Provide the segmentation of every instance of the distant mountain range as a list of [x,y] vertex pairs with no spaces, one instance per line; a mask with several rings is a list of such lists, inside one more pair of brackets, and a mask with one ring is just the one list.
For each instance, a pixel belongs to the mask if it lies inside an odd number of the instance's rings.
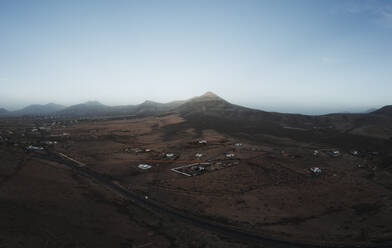
[[148,100],[138,105],[109,106],[103,104],[96,101],[90,101],[85,103],[74,105],[59,111],[51,113],[56,116],[70,116],[80,117],[103,116],[128,115],[142,115],[152,114],[160,112],[165,112],[173,110],[182,104],[185,101],[178,101],[166,103],[159,103]]
[[[172,111],[181,113],[185,115],[189,115],[203,112],[212,115],[225,113],[226,117],[238,118],[241,113],[246,115],[249,118],[254,118],[258,119],[262,115],[268,115],[279,119],[278,116],[287,115],[251,109],[244,107],[232,104],[211,92],[207,92],[201,96],[195,97],[188,100],[175,101],[167,103],[159,103],[148,100],[138,105],[108,106],[96,101],[90,101],[83,103],[74,105],[67,107],[62,105],[51,103],[44,105],[35,104],[16,111],[8,111],[4,108],[0,108],[0,117],[31,116],[38,116],[51,115],[61,117],[82,117],[103,116],[126,115],[131,115],[152,114],[160,112],[168,112]],[[392,106],[385,106],[384,108],[371,110],[364,112],[371,114],[392,116]],[[249,116],[250,112],[258,117],[253,116]],[[302,115],[292,115],[289,116],[304,116]]]
[[51,103],[49,103],[44,105],[36,104],[31,105],[27,106],[22,109],[14,111],[8,111],[4,108],[0,108],[0,116],[36,116],[49,115],[58,111],[60,111],[66,108],[67,107],[62,105]]
[[20,116],[33,115],[49,115],[55,112],[60,111],[66,108],[65,106],[57,104],[51,103],[47,103],[49,104],[42,105],[36,104],[30,105],[20,110],[9,112],[9,114]]
[[72,118],[79,118],[112,117],[128,115],[140,116],[144,116],[156,114],[162,114],[175,113],[192,122],[196,126],[202,124],[212,128],[226,129],[227,132],[241,132],[244,128],[256,132],[264,132],[265,134],[278,136],[283,133],[287,134],[295,132],[317,132],[317,130],[334,130],[342,133],[374,137],[375,138],[392,139],[392,105],[384,107],[368,113],[342,113],[314,116],[298,114],[289,114],[265,111],[252,109],[237,105],[232,104],[211,92],[207,92],[201,96],[195,97],[188,100],[161,103],[150,101],[146,101],[138,105],[108,106],[96,101],[91,101],[67,107],[51,103],[44,105],[31,105],[17,111],[8,111],[4,109],[0,109],[0,117],[35,116],[48,116]]

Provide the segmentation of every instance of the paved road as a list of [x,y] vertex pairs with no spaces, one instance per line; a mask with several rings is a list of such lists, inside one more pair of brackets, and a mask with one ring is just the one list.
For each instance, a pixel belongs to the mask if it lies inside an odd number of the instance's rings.
[[332,244],[322,243],[324,244],[305,243],[265,236],[248,231],[218,223],[207,219],[193,216],[183,213],[177,211],[161,205],[151,200],[145,198],[129,191],[115,183],[107,176],[97,172],[85,166],[81,166],[80,163],[72,159],[67,159],[67,157],[53,152],[48,152],[48,154],[36,154],[35,156],[39,158],[54,161],[65,165],[76,170],[81,174],[87,177],[93,178],[101,183],[132,200],[141,207],[150,209],[189,223],[202,228],[207,228],[216,232],[230,235],[230,238],[234,236],[240,239],[255,242],[255,243],[260,242],[260,246],[268,247],[267,243],[271,244],[280,245],[280,247],[301,248],[386,248],[391,247],[386,245],[375,246],[356,245]]

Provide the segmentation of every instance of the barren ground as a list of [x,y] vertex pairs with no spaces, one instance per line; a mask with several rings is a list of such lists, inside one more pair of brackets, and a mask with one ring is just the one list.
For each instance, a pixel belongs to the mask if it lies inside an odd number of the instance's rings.
[[[51,130],[35,134],[30,131],[37,121],[3,122],[1,128],[2,132],[12,128],[15,134],[8,134],[10,141],[1,143],[0,222],[0,247],[245,247],[262,245],[255,241],[238,240],[170,218],[160,213],[150,213],[135,206],[125,197],[93,180],[82,176],[62,164],[33,157],[35,152],[24,150],[24,143],[57,140],[58,144],[44,148],[53,152],[62,153],[111,178],[130,191],[161,205],[194,216],[273,238],[307,243],[326,244],[332,243],[341,244],[380,245],[392,240],[392,183],[388,157],[385,151],[376,155],[367,154],[370,150],[361,150],[361,156],[351,156],[348,141],[344,144],[324,142],[322,136],[312,139],[273,135],[231,132],[229,128],[197,123],[193,120],[186,120],[177,115],[169,115],[119,120],[89,120],[72,123],[52,125]],[[172,172],[172,168],[197,162],[226,161],[227,153],[233,153],[240,164],[190,177]],[[309,167],[319,167],[323,170],[319,176],[309,172]],[[337,149],[343,154],[339,157],[330,157],[327,152]],[[368,146],[364,144],[351,142],[352,150]],[[149,164],[153,168],[146,170],[138,169],[138,164]],[[178,156],[175,161],[165,157],[165,153],[173,153]],[[208,140],[207,145],[196,144],[198,140]],[[272,243],[267,247],[287,247]],[[204,154],[201,158],[195,158],[196,153]],[[319,155],[313,155],[314,150],[319,150]],[[139,152],[148,148],[151,152]]]

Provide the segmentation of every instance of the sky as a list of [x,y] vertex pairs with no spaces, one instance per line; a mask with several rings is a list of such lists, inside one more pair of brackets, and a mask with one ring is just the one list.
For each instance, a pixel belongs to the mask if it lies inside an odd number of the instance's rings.
[[147,99],[162,102],[185,99],[211,91],[233,103],[271,111],[319,114],[331,112],[358,111],[392,104],[392,1],[386,0],[227,0],[156,0],[124,1],[120,0],[46,1],[0,0],[0,106],[12,110],[31,104],[43,104],[51,102],[67,105],[96,100],[108,105],[138,104]]

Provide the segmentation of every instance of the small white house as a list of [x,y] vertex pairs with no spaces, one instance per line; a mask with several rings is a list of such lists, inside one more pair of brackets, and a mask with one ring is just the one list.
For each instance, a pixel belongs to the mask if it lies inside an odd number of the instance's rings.
[[354,156],[358,156],[359,155],[359,151],[355,150],[351,151],[351,154]]
[[341,156],[341,152],[339,150],[336,150],[329,152],[329,155],[333,157],[337,157]]
[[196,153],[195,156],[196,158],[200,158],[204,155],[200,153]]
[[309,169],[313,174],[321,174],[322,170],[318,167],[313,167]]
[[138,168],[145,170],[149,169],[153,166],[146,164],[140,164],[139,163]]
[[225,157],[230,158],[232,158],[236,155],[234,153],[230,153],[225,155],[227,156]]

